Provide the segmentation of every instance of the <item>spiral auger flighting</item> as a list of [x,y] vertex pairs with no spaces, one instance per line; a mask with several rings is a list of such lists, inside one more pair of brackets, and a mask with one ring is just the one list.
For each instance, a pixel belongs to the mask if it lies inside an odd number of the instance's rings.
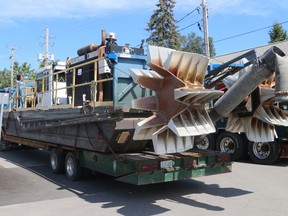
[[176,51],[171,49],[153,46],[148,46],[148,57],[147,64],[152,70],[131,69],[130,71],[134,81],[143,87],[148,88],[154,91],[156,95],[139,99],[133,101],[132,106],[137,109],[148,110],[154,111],[154,115],[138,123],[134,135],[134,140],[145,140],[152,139],[155,153],[160,154],[182,152],[192,148],[195,136],[211,133],[215,132],[215,128],[210,118],[205,109],[205,104],[219,97],[224,92],[208,89],[204,89],[203,82],[209,59],[204,56],[198,54]]
[[[251,65],[247,70],[228,90],[220,99],[225,98],[226,94],[228,96],[229,91],[233,93],[233,88],[233,87],[237,87],[238,91],[234,91],[234,93],[237,93],[239,98],[241,98],[240,93],[244,90],[243,85],[251,87],[254,84],[255,89],[245,100],[245,107],[246,111],[242,111],[242,113],[230,112],[226,112],[228,119],[226,126],[226,130],[234,133],[244,132],[249,140],[255,142],[271,142],[275,140],[276,131],[274,126],[281,126],[288,127],[288,113],[276,106],[275,103],[288,102],[288,59],[282,51],[276,47],[273,47],[265,53],[259,59],[261,60],[259,65]],[[223,112],[223,103],[217,102],[215,105],[216,109],[222,107],[221,112]],[[264,74],[266,74],[261,79],[257,79]],[[230,110],[234,109],[236,107],[232,107]],[[258,72],[258,76],[254,75]],[[225,116],[224,112],[221,116]],[[242,94],[243,97],[246,94]],[[274,79],[275,81],[275,87],[274,84]],[[253,76],[257,78],[252,78]]]

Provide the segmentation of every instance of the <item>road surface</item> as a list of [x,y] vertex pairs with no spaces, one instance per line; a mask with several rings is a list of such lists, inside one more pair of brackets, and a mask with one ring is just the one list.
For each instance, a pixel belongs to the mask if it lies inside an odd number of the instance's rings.
[[94,176],[90,179],[74,182],[68,181],[64,174],[59,175],[51,174],[48,167],[49,152],[29,149],[28,150],[6,151],[0,152],[0,216],[52,216],[107,215],[143,216],[154,215],[171,215],[176,216],[187,215],[208,216],[212,215],[247,216],[282,216],[287,215],[288,188],[288,160],[283,160],[272,166],[256,165],[248,162],[234,162],[232,173],[197,178],[190,180],[142,186],[135,186],[115,181],[112,177],[101,175]]

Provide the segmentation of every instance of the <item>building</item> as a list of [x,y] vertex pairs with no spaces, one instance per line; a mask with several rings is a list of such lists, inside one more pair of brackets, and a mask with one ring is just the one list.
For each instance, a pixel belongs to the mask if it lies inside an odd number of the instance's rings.
[[283,41],[270,44],[257,47],[243,50],[227,54],[217,56],[211,59],[210,62],[213,64],[221,64],[233,59],[249,51],[254,49],[256,53],[256,56],[260,56],[266,51],[273,46],[277,46],[279,48],[287,55],[288,55],[288,40],[284,41]]

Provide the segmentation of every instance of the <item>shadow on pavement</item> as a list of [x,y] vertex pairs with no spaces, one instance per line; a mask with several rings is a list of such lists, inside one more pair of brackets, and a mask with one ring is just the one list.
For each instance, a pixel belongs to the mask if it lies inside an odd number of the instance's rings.
[[30,149],[24,150],[0,152],[0,157],[10,162],[20,166],[55,184],[58,191],[68,191],[73,193],[83,200],[92,203],[98,203],[103,208],[119,208],[117,213],[128,216],[154,215],[170,211],[170,209],[159,205],[156,203],[162,200],[173,203],[179,203],[197,208],[201,208],[211,211],[223,211],[224,207],[216,206],[193,199],[193,194],[206,194],[214,196],[227,198],[246,195],[253,192],[235,188],[221,188],[216,184],[205,184],[200,180],[189,180],[156,184],[140,186],[131,185],[116,181],[112,177],[100,174],[94,175],[89,179],[75,182],[72,182],[66,179],[64,174],[56,175],[51,173],[48,166],[49,156],[49,152]]

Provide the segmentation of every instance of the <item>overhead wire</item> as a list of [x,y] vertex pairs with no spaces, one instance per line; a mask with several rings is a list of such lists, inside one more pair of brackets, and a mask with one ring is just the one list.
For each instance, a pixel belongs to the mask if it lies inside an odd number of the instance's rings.
[[[231,39],[245,35],[260,31],[266,29],[273,27],[273,25],[265,27],[258,29],[257,29],[250,31],[246,32],[236,35],[221,39],[213,41],[215,42],[213,43],[215,43]],[[288,21],[283,21],[285,22],[278,23],[281,25],[287,23],[288,23]]]
[[[196,11],[197,11],[199,15],[200,13],[201,4],[198,6],[190,12],[188,13],[180,19],[174,23],[176,24],[182,21],[186,18],[192,14]],[[189,26],[186,26],[178,30],[178,32],[182,31],[197,24],[198,27],[201,32],[202,30],[200,22],[203,22],[203,19],[200,20],[198,20],[198,21],[188,25]]]
[[200,6],[197,6],[195,9],[190,12],[180,19],[175,22],[175,24],[179,23],[180,22],[190,15],[197,10],[199,14],[200,8]]
[[198,27],[200,31],[202,30],[201,27],[200,22],[204,20],[203,19],[199,21],[198,21],[187,26],[177,31],[179,32],[184,30],[188,28],[197,24],[198,24]]

